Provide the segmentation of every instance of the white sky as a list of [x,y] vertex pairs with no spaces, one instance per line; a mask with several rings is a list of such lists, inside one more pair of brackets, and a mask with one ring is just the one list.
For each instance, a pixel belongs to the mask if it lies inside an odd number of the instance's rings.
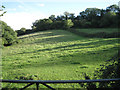
[[48,17],[41,13],[34,13],[36,14],[25,12],[19,12],[17,13],[8,13],[4,14],[4,16],[0,19],[2,20],[6,22],[8,22],[6,23],[14,29],[14,30],[18,30],[23,27],[28,28],[26,29],[30,29],[32,25],[33,22],[38,19],[43,18],[45,17],[43,16]]

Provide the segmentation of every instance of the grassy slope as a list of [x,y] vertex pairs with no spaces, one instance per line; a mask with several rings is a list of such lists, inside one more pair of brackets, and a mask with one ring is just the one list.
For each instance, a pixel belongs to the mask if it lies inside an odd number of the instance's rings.
[[[19,37],[20,38],[22,42],[20,44],[7,47],[4,48],[2,54],[3,75],[3,79],[19,79],[22,77],[30,77],[31,75],[35,75],[38,77],[31,77],[37,80],[39,79],[42,80],[77,80],[84,79],[82,75],[83,71],[91,75],[95,69],[96,68],[105,61],[109,59],[116,53],[117,53],[118,45],[118,39],[116,38],[109,38],[105,39],[101,38],[89,38],[81,37],[66,31],[60,30],[52,30],[54,31],[49,31],[39,32]],[[61,87],[59,88],[66,87],[79,87],[79,85],[77,84],[59,84],[57,85],[51,85],[54,87]],[[21,85],[11,84],[7,84],[7,86],[13,87],[16,85],[15,87],[23,87]]]
[[84,32],[90,34],[101,32],[109,33],[118,32],[119,32],[118,29],[119,28],[96,28],[98,29],[94,28],[88,29],[90,28],[86,29],[75,29],[81,32]]

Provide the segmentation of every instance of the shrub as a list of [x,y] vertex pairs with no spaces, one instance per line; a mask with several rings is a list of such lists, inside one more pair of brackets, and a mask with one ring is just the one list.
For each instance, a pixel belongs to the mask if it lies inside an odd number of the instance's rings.
[[17,38],[17,33],[9,26],[4,22],[2,21],[0,21],[2,29],[2,43],[4,46],[8,46],[11,45],[16,42]]
[[[108,60],[103,64],[101,66],[100,64],[101,68],[99,68],[95,71],[94,76],[95,79],[107,79],[116,78],[120,78],[120,49],[117,54],[109,60]],[[107,83],[101,82],[97,84],[95,83],[81,84],[80,83],[81,86],[90,90],[91,89],[92,90],[96,88],[120,88],[120,81],[115,81],[117,82],[105,82]],[[85,76],[84,74],[85,79],[90,79],[90,77],[89,76],[85,74]]]

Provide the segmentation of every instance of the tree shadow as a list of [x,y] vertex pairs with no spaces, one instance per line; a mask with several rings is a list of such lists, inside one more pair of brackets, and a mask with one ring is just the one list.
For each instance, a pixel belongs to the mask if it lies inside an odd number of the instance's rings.
[[37,33],[39,32],[35,33],[26,35],[24,37],[22,36],[19,37],[19,39],[24,39],[29,38],[33,37],[31,38],[36,37],[44,37],[57,35],[61,35],[62,34],[55,33],[51,31],[46,32],[44,31],[45,32],[41,32]]
[[[34,53],[46,51],[50,51],[60,49],[62,50],[60,51],[65,50],[69,50],[76,49],[89,48],[94,48],[99,47],[103,45],[104,45],[115,44],[118,40],[103,40],[101,41],[95,41],[91,42],[91,40],[89,43],[89,41],[85,43],[75,44],[68,45],[64,46],[62,46],[51,48],[41,49],[30,52],[16,53],[19,54],[32,53]],[[62,37],[58,37],[56,39],[60,38]],[[77,48],[75,47],[78,46]],[[50,41],[52,41],[51,39]],[[114,43],[112,42],[114,41]],[[59,42],[59,41],[58,40],[58,42]],[[107,44],[106,43],[107,41]],[[85,46],[87,47],[84,47]],[[116,42],[115,42],[115,41],[116,41]]]
[[[19,65],[14,67],[15,69],[20,68],[24,68],[22,67],[27,68],[32,67],[30,68],[35,67],[39,68],[42,67],[47,67],[45,66],[50,67],[59,66],[63,65],[67,66],[72,65],[79,65],[81,69],[82,68],[85,69],[83,68],[87,68],[89,67],[83,65],[87,65],[83,63],[83,60],[82,62],[81,60],[81,56],[80,58],[79,54],[73,53],[72,55],[68,55],[70,54],[63,56],[65,57],[60,58],[62,57],[60,56],[57,57],[60,59],[56,60],[52,57],[48,59],[50,60],[48,60],[43,63],[37,62],[28,63],[24,64],[26,63],[20,64]],[[100,55],[98,54],[103,53],[103,50],[99,50],[94,53],[91,51],[90,53],[89,51],[89,55],[93,56],[91,55],[95,54]],[[92,63],[93,65],[93,61],[95,64],[97,62],[98,64],[97,57],[94,62],[91,58],[92,62],[91,61],[90,62],[88,57],[88,60],[89,61],[84,61],[84,62],[88,63],[88,65]],[[117,48],[113,47],[112,48],[106,49],[105,53],[106,52],[109,51],[113,49],[119,50]],[[82,56],[83,59],[86,60],[87,60],[87,57]],[[85,54],[83,55],[88,54],[88,52],[84,53]],[[105,58],[103,61],[107,61]],[[76,60],[76,55],[78,57]]]

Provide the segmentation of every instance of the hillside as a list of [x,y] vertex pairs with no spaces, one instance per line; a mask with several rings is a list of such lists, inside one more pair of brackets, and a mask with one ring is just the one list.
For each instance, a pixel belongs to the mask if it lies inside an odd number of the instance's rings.
[[[86,73],[87,73],[91,75],[92,78],[92,74],[97,67],[98,69],[100,64],[104,63],[104,61],[108,60],[117,53],[118,47],[118,38],[89,38],[81,37],[67,31],[61,30],[49,30],[47,31],[38,32],[18,37],[22,41],[20,42],[22,43],[11,46],[3,48],[2,55],[2,63],[3,67],[2,69],[3,79],[22,79],[27,80],[25,79],[46,80],[77,80],[84,79],[83,75],[81,74]],[[60,88],[66,87],[70,88],[81,87],[77,84],[67,84],[61,85],[63,84],[59,84],[57,85],[53,85],[53,87],[62,87]],[[21,87],[22,85],[11,84],[7,84],[8,88],[9,86],[16,87]],[[3,85],[6,86],[6,84]],[[33,87],[35,86],[30,86]]]

